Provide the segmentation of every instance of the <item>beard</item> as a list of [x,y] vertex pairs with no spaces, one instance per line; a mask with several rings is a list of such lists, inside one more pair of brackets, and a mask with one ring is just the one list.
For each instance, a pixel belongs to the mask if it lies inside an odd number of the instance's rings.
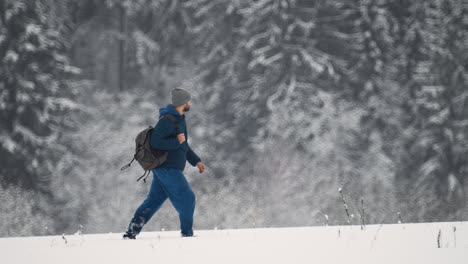
[[188,105],[184,106],[184,107],[183,111],[186,112],[190,111],[190,106],[186,106]]

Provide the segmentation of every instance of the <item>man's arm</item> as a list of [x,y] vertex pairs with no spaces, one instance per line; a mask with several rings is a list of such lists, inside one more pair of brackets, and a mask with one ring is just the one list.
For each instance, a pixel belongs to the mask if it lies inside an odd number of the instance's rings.
[[201,160],[190,147],[188,144],[188,146],[187,159],[192,166],[197,166],[195,165],[199,162],[201,162]]
[[163,117],[158,123],[154,129],[151,138],[151,147],[161,150],[173,150],[177,149],[180,145],[179,141],[176,137],[172,137],[171,135],[175,129],[171,119],[168,117]]

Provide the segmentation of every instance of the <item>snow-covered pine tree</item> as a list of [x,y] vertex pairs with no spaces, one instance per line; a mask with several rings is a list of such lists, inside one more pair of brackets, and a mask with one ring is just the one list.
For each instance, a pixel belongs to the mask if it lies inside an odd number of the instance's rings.
[[[388,31],[387,38],[377,38],[377,47],[391,45],[388,49],[382,50],[384,71],[369,75],[371,80],[374,75],[378,90],[373,91],[367,103],[368,111],[363,123],[367,132],[377,129],[385,142],[382,149],[395,163],[395,184],[399,201],[411,221],[420,221],[424,219],[447,219],[459,214],[464,205],[460,202],[464,179],[460,172],[464,167],[459,161],[467,158],[465,152],[455,146],[464,146],[466,136],[458,128],[466,118],[464,89],[456,87],[466,87],[466,68],[463,63],[463,42],[466,37],[462,32],[466,26],[460,17],[466,16],[466,9],[458,0],[417,2],[405,1],[384,3],[380,1],[374,1],[382,7],[380,11],[375,7],[370,9],[381,15],[386,14],[384,18],[386,29],[381,27],[380,34]],[[371,26],[379,30],[379,21],[375,21]],[[364,75],[357,80],[365,81]],[[460,141],[455,145],[455,137]],[[367,5],[373,1],[366,1]]]
[[[332,213],[335,206],[330,203],[330,197],[320,194],[339,181],[348,183],[351,178],[356,186],[360,186],[362,174],[371,174],[371,170],[364,169],[371,158],[362,147],[355,125],[359,122],[351,108],[334,111],[334,96],[327,93],[337,91],[343,94],[354,94],[352,90],[343,84],[353,81],[357,84],[367,73],[362,68],[355,67],[365,47],[362,30],[354,23],[358,17],[360,5],[342,1],[207,1],[187,1],[186,6],[195,14],[190,28],[200,52],[200,75],[198,92],[201,98],[207,98],[202,116],[207,116],[204,137],[216,140],[218,145],[210,158],[212,165],[223,164],[220,171],[238,175],[239,180],[246,180],[253,186],[259,186],[254,190],[259,198],[274,196],[283,202],[282,207],[269,204],[258,204],[265,216],[271,214],[268,223],[287,221],[287,215],[279,216],[277,212],[294,203],[299,208],[305,212],[310,209],[317,210],[320,206]],[[387,37],[388,31],[381,32],[378,14],[376,19],[367,21],[374,26],[377,36]],[[381,163],[386,159],[378,155],[380,149],[374,148],[372,152],[373,164]],[[331,129],[340,137],[345,137],[342,144],[334,141],[333,135],[327,136]],[[350,112],[347,120],[339,118],[340,111]],[[389,176],[388,168],[380,167],[381,176]],[[272,162],[288,156],[287,163]],[[314,137],[327,142],[323,144],[315,143]],[[323,164],[327,160],[327,166],[320,167],[309,164]],[[354,89],[361,93],[362,86],[355,85]],[[319,196],[310,201],[312,193]],[[337,174],[347,178],[337,180]],[[312,224],[315,219],[309,219],[306,224]],[[226,165],[225,160],[229,160],[232,166]],[[224,148],[227,142],[230,148]],[[331,144],[337,151],[331,150]],[[342,131],[344,126],[348,132]]]
[[[349,37],[340,19],[348,16],[346,8],[334,1],[330,4],[320,4],[309,1],[286,1],[268,0],[244,2],[240,1],[219,1],[208,4],[200,1],[188,1],[187,5],[191,7],[196,15],[193,29],[195,37],[200,36],[199,42],[206,45],[201,56],[203,81],[213,89],[206,90],[210,102],[214,102],[212,108],[224,113],[223,120],[232,120],[230,125],[241,129],[231,135],[242,135],[239,142],[234,144],[234,149],[243,148],[246,141],[259,142],[254,136],[269,137],[268,133],[285,138],[294,138],[299,141],[313,137],[311,129],[290,129],[295,122],[288,117],[294,112],[304,115],[304,108],[308,108],[313,116],[315,109],[319,109],[323,103],[317,94],[318,88],[314,84],[325,74],[333,75],[335,68],[344,67],[343,60],[330,52],[345,54],[346,48],[341,43],[342,38]],[[282,116],[271,117],[279,122],[269,122],[272,111]],[[311,124],[301,123],[301,128]],[[256,131],[267,124],[262,131]],[[324,23],[331,20],[337,23]],[[329,49],[332,42],[334,49]]]
[[54,162],[64,150],[60,145],[56,144],[61,132],[68,122],[64,114],[75,104],[68,98],[72,93],[67,79],[77,72],[77,68],[71,67],[65,54],[65,43],[56,29],[50,27],[48,21],[48,14],[43,1],[8,0],[1,3],[0,10],[0,120],[1,125],[0,130],[0,174],[3,186],[14,185],[47,193],[52,193],[47,188],[51,171],[54,169]]
[[424,13],[426,24],[422,31],[422,37],[426,40],[424,44],[427,52],[425,59],[418,64],[419,73],[427,73],[424,78],[418,78],[420,86],[415,95],[415,110],[419,118],[414,127],[415,131],[414,142],[410,151],[412,155],[416,155],[420,157],[417,170],[413,172],[417,176],[409,187],[416,191],[412,204],[426,209],[420,212],[421,219],[433,219],[455,220],[465,216],[463,212],[467,205],[467,175],[466,177],[468,155],[467,151],[468,139],[468,78],[467,56],[468,26],[468,7],[460,1],[454,0],[434,1],[425,2]]

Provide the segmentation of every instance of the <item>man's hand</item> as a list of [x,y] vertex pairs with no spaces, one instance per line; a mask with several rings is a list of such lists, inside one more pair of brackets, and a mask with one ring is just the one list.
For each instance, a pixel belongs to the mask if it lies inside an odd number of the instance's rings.
[[198,162],[196,165],[197,168],[198,166],[200,174],[204,172],[205,170],[205,166],[202,162]]
[[185,140],[185,135],[182,133],[181,133],[177,135],[177,138],[180,144],[182,144],[186,139]]

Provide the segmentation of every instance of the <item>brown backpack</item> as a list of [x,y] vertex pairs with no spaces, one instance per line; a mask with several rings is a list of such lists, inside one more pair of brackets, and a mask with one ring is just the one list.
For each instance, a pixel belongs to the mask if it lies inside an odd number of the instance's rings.
[[[135,151],[133,158],[130,163],[122,167],[121,170],[122,171],[130,167],[133,161],[137,160],[140,165],[144,170],[144,174],[137,179],[138,182],[142,177],[145,183],[146,179],[149,175],[150,171],[163,163],[167,160],[168,152],[164,150],[160,150],[152,148],[150,141],[152,133],[154,129],[151,125],[149,127],[138,133],[135,139],[136,146]],[[175,119],[173,115],[167,113],[162,115],[159,121],[166,116],[170,118],[176,130],[177,134],[179,134],[179,130]]]

